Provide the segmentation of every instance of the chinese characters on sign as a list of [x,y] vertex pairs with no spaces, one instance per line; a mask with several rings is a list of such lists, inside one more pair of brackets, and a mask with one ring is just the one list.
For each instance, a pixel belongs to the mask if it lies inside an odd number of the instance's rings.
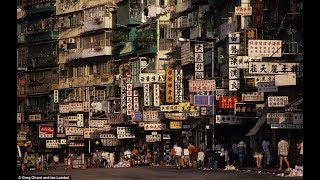
[[267,123],[270,124],[291,124],[293,123],[292,114],[290,113],[267,113]]
[[242,93],[242,100],[245,101],[264,101],[264,93],[262,92],[244,92],[246,93]]
[[170,121],[170,129],[182,129],[182,121]]
[[143,121],[156,121],[160,120],[158,118],[158,111],[143,111]]
[[268,99],[268,107],[283,107],[288,104],[288,96],[269,96]]
[[144,106],[150,106],[150,95],[149,92],[150,94],[149,88],[149,84],[143,84],[144,98]]
[[234,108],[235,103],[239,102],[237,101],[237,97],[233,97],[229,96],[230,97],[226,96],[228,97],[220,97],[219,100],[219,108]]
[[121,100],[120,104],[121,108],[121,114],[125,114],[128,112],[126,111],[127,105],[127,96],[126,98],[127,92],[127,87],[128,79],[126,78],[121,78],[120,87],[121,85]]
[[248,28],[244,30],[244,52],[245,50],[244,54],[247,55],[248,49],[248,41],[249,39],[254,40],[252,39],[257,39],[257,28]]
[[161,141],[161,134],[158,134],[154,135],[146,135],[146,142],[157,142]]
[[166,124],[162,123],[152,123],[150,124],[144,124],[144,130],[165,130],[166,128]]
[[231,125],[234,125],[241,124],[241,118],[236,116],[230,115],[216,115],[216,123],[219,124],[223,123]]
[[238,91],[239,88],[240,90],[240,80],[229,80],[229,91]]
[[194,58],[195,66],[195,80],[202,80],[204,77],[204,58],[203,51],[204,53],[204,48],[203,44],[195,44],[195,56],[194,54],[195,60]]
[[130,134],[131,132],[131,128],[129,127],[117,127],[117,134]]
[[54,103],[59,103],[59,90],[54,90],[54,91],[53,95],[54,93],[54,97],[53,100],[54,98]]
[[150,83],[163,82],[165,81],[164,76],[164,74],[160,74],[148,73],[141,73],[139,74],[140,78],[140,83]]
[[216,89],[216,85],[215,80],[189,80],[189,92],[195,92],[210,91],[214,91]]
[[182,102],[183,100],[183,82],[182,84],[183,73],[182,69],[176,69],[175,72],[175,103]]
[[286,74],[289,72],[293,73],[297,73],[299,70],[299,63],[289,63],[263,62],[249,62],[249,74]]
[[133,109],[134,111],[138,111],[139,109],[139,91],[138,90],[134,90],[133,93]]
[[174,70],[172,69],[166,69],[166,77],[165,75],[166,81],[166,102],[169,103],[173,103],[174,101]]
[[46,140],[46,148],[61,148],[60,143],[58,139],[54,139],[56,140]]
[[133,105],[133,84],[129,83],[127,83],[127,115],[132,115]]
[[153,96],[154,100],[154,104],[153,105],[158,107],[159,105],[160,107],[160,85],[158,84],[154,84],[153,88],[154,98]]
[[160,111],[163,112],[178,111],[179,105],[161,105],[160,107]]
[[248,40],[248,56],[252,56],[271,57],[281,57],[282,48],[282,41],[280,40]]
[[235,103],[235,115],[238,116],[246,116],[255,117],[256,115],[256,104],[252,103]]
[[278,86],[275,86],[275,82],[259,82],[257,85],[259,93],[260,92],[278,92]]
[[238,16],[251,16],[252,14],[252,6],[245,7],[237,6],[235,8],[235,15]]

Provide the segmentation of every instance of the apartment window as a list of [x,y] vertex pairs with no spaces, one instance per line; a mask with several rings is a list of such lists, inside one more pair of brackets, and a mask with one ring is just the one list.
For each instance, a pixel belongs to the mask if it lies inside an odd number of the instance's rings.
[[20,48],[19,50],[18,48],[18,55],[17,60],[18,58],[18,65],[17,63],[18,67],[24,67],[25,65],[26,52],[24,48]]
[[95,97],[95,100],[105,100],[105,91],[103,90],[96,90],[95,95],[94,99]]
[[160,30],[160,39],[165,39],[165,31],[164,27],[161,27]]

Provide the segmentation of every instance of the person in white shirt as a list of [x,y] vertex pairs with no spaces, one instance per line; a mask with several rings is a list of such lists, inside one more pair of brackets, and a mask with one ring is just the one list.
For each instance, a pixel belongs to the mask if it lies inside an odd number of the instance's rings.
[[187,147],[187,146],[183,149],[184,161],[185,166],[189,166],[190,162],[190,156],[189,151]]
[[176,165],[179,170],[180,168],[180,164],[182,153],[182,149],[180,145],[178,143],[177,146],[175,148],[175,153]]
[[124,152],[125,159],[128,160],[131,158],[131,154],[132,154],[129,148]]
[[203,149],[201,149],[199,153],[198,151],[197,161],[199,169],[200,167],[200,166],[204,168],[204,162],[205,152],[204,154]]
[[113,152],[111,152],[110,154],[109,152],[110,160],[110,164],[109,164],[112,169],[114,167],[114,163],[115,157]]

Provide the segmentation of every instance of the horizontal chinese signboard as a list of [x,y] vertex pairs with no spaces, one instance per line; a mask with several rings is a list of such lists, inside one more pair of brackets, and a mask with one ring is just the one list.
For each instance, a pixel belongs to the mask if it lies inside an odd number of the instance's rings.
[[259,82],[257,85],[257,90],[260,92],[278,92],[278,86],[275,86],[275,82]]
[[157,142],[161,141],[161,134],[158,134],[154,135],[146,135],[146,142]]
[[260,75],[256,76],[252,75],[250,76],[246,76],[243,78],[247,79],[247,78],[251,79],[249,78],[254,78],[255,86],[257,86],[259,82],[275,82],[275,75]]
[[296,85],[296,74],[292,73],[287,73],[289,74],[280,75],[276,75],[275,78],[275,85],[278,86],[283,86]]
[[280,40],[248,40],[248,56],[252,56],[271,57],[281,57],[282,48],[282,41]]
[[46,140],[46,148],[61,148],[60,141],[61,140],[58,139],[54,140]]
[[290,113],[267,113],[267,123],[270,124],[291,124],[293,123],[292,118],[292,114]]
[[105,139],[110,139],[115,138],[117,137],[113,134],[100,134],[100,138]]
[[210,91],[214,91],[216,89],[216,85],[215,80],[189,80],[189,92],[195,92]]
[[238,16],[251,16],[252,14],[252,6],[243,7],[239,6],[236,6],[235,9],[235,15]]
[[221,123],[233,125],[241,124],[241,118],[237,117],[238,116],[228,115],[216,115],[216,123],[219,124],[223,124]]
[[249,62],[249,74],[272,74],[274,75],[292,73],[298,73],[299,69],[299,63],[286,63],[268,62]]
[[268,99],[268,107],[283,107],[288,104],[288,96],[269,96]]
[[139,75],[139,79],[140,83],[148,83],[163,82],[165,81],[165,75],[163,74],[146,73],[140,73]]
[[151,123],[149,124],[144,124],[144,130],[165,130],[166,128],[166,124],[162,123]]
[[170,129],[182,129],[182,121],[170,121]]
[[131,127],[117,127],[117,134],[130,134],[131,132]]
[[131,138],[135,138],[135,134],[118,134],[117,137],[119,139],[124,139]]
[[242,101],[264,101],[264,93],[262,92],[245,92],[247,93],[242,93]]
[[192,105],[188,102],[186,103],[179,103],[179,112],[198,112],[200,111],[200,107],[194,106],[190,106]]
[[271,129],[303,129],[303,125],[293,124],[271,124]]
[[178,111],[179,109],[179,105],[160,105],[160,111],[163,112]]
[[236,96],[226,96],[224,97],[220,97],[219,100],[219,108],[234,108],[235,103],[239,102],[238,101]]
[[155,121],[159,120],[158,115],[158,111],[143,111],[143,121]]
[[31,114],[33,115],[29,115],[29,121],[40,121],[41,119],[41,114]]
[[255,117],[256,115],[256,104],[254,103],[235,103],[235,115],[238,116],[244,116]]
[[73,127],[66,127],[65,130],[65,134],[68,135],[83,135],[84,133],[83,128]]

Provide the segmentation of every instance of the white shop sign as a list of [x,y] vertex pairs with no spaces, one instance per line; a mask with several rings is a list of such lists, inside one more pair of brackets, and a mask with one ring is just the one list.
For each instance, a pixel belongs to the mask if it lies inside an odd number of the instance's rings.
[[288,96],[269,96],[268,99],[268,107],[283,107],[288,104]]

